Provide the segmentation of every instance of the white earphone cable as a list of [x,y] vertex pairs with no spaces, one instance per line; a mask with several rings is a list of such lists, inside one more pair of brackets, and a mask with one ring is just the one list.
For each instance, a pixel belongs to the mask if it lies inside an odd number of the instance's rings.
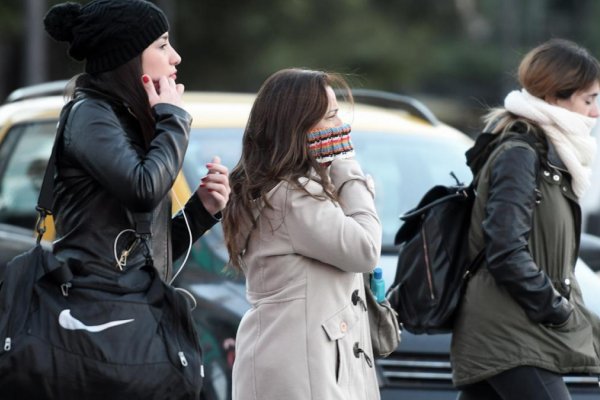
[[189,237],[189,242],[187,251],[184,259],[180,267],[169,282],[170,286],[173,283],[183,269],[188,259],[191,252],[192,244],[192,234],[190,225],[183,207],[179,200],[175,191],[172,191],[173,196],[182,213],[188,231]]
[[114,248],[113,246],[114,255],[117,267],[121,270],[126,266],[127,258],[129,251],[125,249],[122,253],[121,257],[118,256],[117,251],[117,247],[118,241],[121,236],[122,235],[127,232],[131,232],[136,233],[135,230],[131,229],[126,229],[122,231],[116,236],[116,237],[114,241]]

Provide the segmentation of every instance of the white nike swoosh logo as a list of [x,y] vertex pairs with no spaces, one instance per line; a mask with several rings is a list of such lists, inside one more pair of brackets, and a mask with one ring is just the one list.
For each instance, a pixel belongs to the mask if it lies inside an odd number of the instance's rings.
[[88,326],[71,315],[70,309],[66,309],[60,312],[58,319],[60,326],[65,329],[70,330],[85,330],[93,333],[102,331],[116,326],[125,324],[134,321],[134,319],[123,320],[119,320],[113,321],[99,325]]

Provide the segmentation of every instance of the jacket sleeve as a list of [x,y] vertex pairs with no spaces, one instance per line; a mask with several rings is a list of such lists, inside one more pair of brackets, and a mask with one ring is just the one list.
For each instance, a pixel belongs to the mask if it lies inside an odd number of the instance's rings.
[[[206,210],[197,194],[193,191],[192,195],[184,207],[185,217],[189,224],[192,237],[191,243],[193,243],[220,220],[215,217]],[[184,216],[183,212],[179,211],[172,219],[172,238],[173,260],[177,259],[185,253],[190,243],[190,236]]]
[[[326,200],[315,198],[304,191],[294,190],[287,207],[285,221],[295,252],[331,265],[343,270],[353,272],[367,272],[373,270],[379,259],[381,247],[381,226],[375,207],[372,186],[364,175],[357,161],[352,159],[335,159],[330,168],[330,175],[338,195],[339,204]],[[309,181],[309,185],[321,187],[313,181]],[[315,188],[307,187],[308,190],[317,192]]]
[[532,321],[549,325],[559,325],[567,321],[573,309],[572,305],[555,290],[546,274],[536,265],[528,248],[528,240],[532,226],[535,203],[536,176],[538,165],[536,153],[530,148],[519,146],[510,148],[500,153],[495,160],[490,172],[489,194],[485,208],[485,217],[482,223],[485,242],[485,253],[488,269],[499,285],[503,286],[520,305]]
[[187,147],[191,120],[190,115],[181,108],[168,104],[159,104],[154,107],[156,121],[155,137],[146,151],[134,143],[123,127],[109,104],[103,101],[89,100],[83,102],[80,107],[74,109],[65,130],[65,147],[81,166],[106,190],[116,197],[132,212],[148,212],[153,210],[170,190],[181,167]]

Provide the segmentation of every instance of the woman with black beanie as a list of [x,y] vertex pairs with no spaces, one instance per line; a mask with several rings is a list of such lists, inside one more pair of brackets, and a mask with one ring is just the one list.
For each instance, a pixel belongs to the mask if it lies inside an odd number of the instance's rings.
[[152,212],[151,251],[154,265],[163,279],[168,281],[172,275],[172,262],[185,252],[189,245],[217,222],[229,196],[228,171],[217,158],[206,165],[209,171],[181,212],[171,218],[171,200],[169,193],[181,168],[188,143],[191,117],[182,107],[183,84],[176,83],[177,68],[182,59],[169,42],[169,24],[163,12],[153,4],[144,0],[95,0],[83,6],[76,3],[61,3],[51,8],[44,18],[45,30],[56,40],[69,42],[69,55],[76,60],[85,61],[85,73],[74,78],[74,106],[68,117],[58,153],[54,195],[54,209],[57,237],[54,247],[55,254],[61,259],[75,258],[93,269],[117,271],[142,265],[145,261],[143,246],[136,246],[134,214]]
[[[181,293],[160,280],[171,283],[173,261],[183,255],[201,235],[219,221],[229,196],[228,170],[217,157],[207,164],[208,173],[179,212],[173,217],[171,190],[181,170],[189,139],[191,116],[182,107],[183,85],[176,83],[178,66],[182,59],[169,42],[169,25],[163,11],[146,0],[94,0],[84,5],[69,2],[56,5],[49,10],[44,19],[45,28],[52,38],[69,43],[69,56],[85,63],[85,72],[72,80],[71,99],[63,108],[54,149],[55,168],[52,207],[57,237],[53,245],[56,269],[70,276],[57,292],[59,307],[46,306],[55,300],[43,302],[35,313],[44,324],[31,334],[17,336],[4,349],[4,353],[17,354],[18,346],[31,354],[40,349],[38,357],[32,355],[34,368],[23,362],[14,369],[11,388],[1,385],[2,399],[9,393],[19,393],[19,398],[102,399],[178,399],[199,398],[204,374],[199,339],[191,317],[189,304]],[[27,348],[17,341],[28,335],[43,338]]]

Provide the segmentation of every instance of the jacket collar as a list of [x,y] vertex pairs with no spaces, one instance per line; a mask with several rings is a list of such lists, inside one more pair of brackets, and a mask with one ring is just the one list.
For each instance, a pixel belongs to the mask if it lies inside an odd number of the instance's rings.
[[548,151],[547,154],[547,161],[550,166],[556,168],[560,169],[561,171],[568,172],[566,167],[565,165],[560,158],[554,146],[551,142],[547,140]]
[[103,91],[95,89],[87,88],[77,88],[75,91],[74,98],[89,97],[93,98],[97,98],[105,100],[115,105],[129,109],[129,105],[127,103],[113,95]]

